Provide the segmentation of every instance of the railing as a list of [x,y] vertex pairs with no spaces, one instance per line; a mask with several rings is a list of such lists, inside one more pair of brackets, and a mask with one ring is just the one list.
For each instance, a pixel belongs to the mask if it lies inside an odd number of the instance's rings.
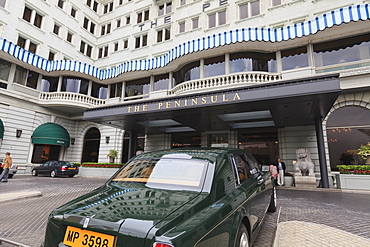
[[252,85],[280,80],[282,77],[280,73],[254,72],[245,72],[241,73],[238,73],[200,79],[185,82],[180,84],[176,86],[171,90],[170,89],[168,95],[177,95],[189,93],[196,91],[202,90],[221,89],[240,86]]
[[82,103],[91,105],[96,106],[104,105],[105,104],[105,100],[103,99],[99,99],[86,95],[76,93],[66,92],[43,92],[39,94],[39,99],[44,101],[48,101],[48,103],[61,103],[62,100],[64,104],[65,103]]

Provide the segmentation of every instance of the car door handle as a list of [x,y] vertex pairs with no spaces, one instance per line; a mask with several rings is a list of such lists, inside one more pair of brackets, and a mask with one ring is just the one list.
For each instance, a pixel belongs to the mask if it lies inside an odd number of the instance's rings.
[[258,185],[262,185],[260,184],[264,183],[265,180],[263,178],[258,180]]

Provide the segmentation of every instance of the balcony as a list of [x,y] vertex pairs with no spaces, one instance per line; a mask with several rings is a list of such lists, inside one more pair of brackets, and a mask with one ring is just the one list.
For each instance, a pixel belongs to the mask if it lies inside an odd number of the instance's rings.
[[217,89],[228,89],[237,87],[253,85],[281,80],[282,78],[281,73],[255,72],[244,72],[240,73],[237,73],[212,77],[184,82],[174,87],[173,89],[169,90],[168,95],[180,95],[213,90]]

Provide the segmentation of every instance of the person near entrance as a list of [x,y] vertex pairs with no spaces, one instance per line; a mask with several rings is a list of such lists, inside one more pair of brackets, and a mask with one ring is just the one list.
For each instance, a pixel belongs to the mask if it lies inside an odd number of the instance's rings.
[[277,160],[276,166],[278,171],[277,183],[279,186],[283,186],[284,184],[284,175],[286,168],[284,161],[283,163],[279,157]]
[[12,163],[12,158],[10,157],[10,153],[8,152],[4,155],[6,155],[6,158],[3,164],[2,163],[3,169],[3,170],[0,176],[0,183],[1,181],[4,182],[8,182],[8,176],[10,167],[11,169]]

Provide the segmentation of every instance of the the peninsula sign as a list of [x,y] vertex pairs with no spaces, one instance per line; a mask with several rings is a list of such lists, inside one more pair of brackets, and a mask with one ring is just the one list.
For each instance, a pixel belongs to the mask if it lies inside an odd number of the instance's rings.
[[179,108],[195,107],[198,106],[216,104],[233,103],[242,99],[239,94],[235,92],[235,93],[218,94],[194,97],[188,97],[152,102],[148,102],[131,105],[126,106],[126,113],[137,113],[151,111]]

